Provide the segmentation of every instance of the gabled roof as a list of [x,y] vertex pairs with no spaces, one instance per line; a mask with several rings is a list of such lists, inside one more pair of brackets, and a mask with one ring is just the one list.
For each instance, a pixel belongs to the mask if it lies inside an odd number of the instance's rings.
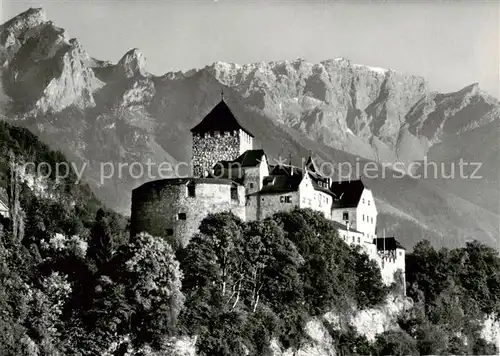
[[381,238],[377,238],[373,239],[373,242],[376,246],[378,251],[389,250],[402,249],[406,249],[394,238],[396,237],[385,237],[385,245],[384,243],[384,239],[383,237]]
[[203,119],[200,123],[191,129],[191,132],[196,133],[204,133],[212,131],[231,131],[240,129],[244,131],[252,137],[254,137],[251,133],[240,124],[226,103],[222,99]]
[[234,162],[239,164],[239,166],[244,167],[254,167],[259,165],[263,159],[263,156],[265,156],[265,153],[263,149],[257,149],[253,150],[248,150],[246,151],[241,155],[232,162]]
[[274,175],[265,177],[263,183],[263,188],[257,193],[263,194],[284,193],[297,191],[300,184],[302,180],[302,175],[296,174],[291,176],[285,175]]
[[333,208],[346,208],[357,207],[359,203],[360,199],[365,187],[361,180],[353,180],[350,181],[333,182],[330,189],[335,196]]
[[258,149],[256,150],[248,150],[234,160],[223,160],[216,163],[213,167],[213,173],[211,176],[218,178],[231,179],[239,183],[242,183],[244,176],[244,170],[239,168],[251,167],[255,167],[259,165],[266,155],[262,149]]
[[[258,193],[279,193],[297,191],[302,180],[303,176],[303,170],[297,167],[288,165],[276,165],[274,166],[270,166],[270,176],[264,178],[264,188]],[[311,180],[314,189],[332,195],[332,192],[328,189],[326,183],[328,178],[321,177],[317,174],[308,170],[306,170]],[[272,184],[265,184],[269,182],[275,182]],[[326,186],[320,186],[320,182],[325,185]]]

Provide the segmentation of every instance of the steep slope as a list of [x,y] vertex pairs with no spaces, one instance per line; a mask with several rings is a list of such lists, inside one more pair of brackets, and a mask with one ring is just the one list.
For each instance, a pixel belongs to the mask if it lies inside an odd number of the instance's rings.
[[182,171],[158,172],[158,165],[163,162],[173,163],[190,161],[190,130],[220,99],[220,91],[224,88],[224,97],[237,116],[256,137],[256,146],[264,148],[272,158],[291,154],[295,165],[312,150],[319,160],[334,163],[347,162],[412,163],[427,158],[448,164],[466,158],[482,161],[488,179],[421,179],[388,177],[368,180],[379,202],[381,229],[385,227],[389,234],[396,233],[409,246],[422,237],[427,237],[443,245],[453,246],[475,237],[493,245],[498,238],[498,171],[498,134],[499,102],[473,85],[454,93],[444,94],[429,92],[425,79],[395,71],[354,64],[342,57],[313,64],[302,59],[241,65],[218,62],[201,69],[166,74],[159,77],[148,74],[145,56],[137,49],[129,50],[117,64],[93,58],[63,30],[46,20],[41,10],[31,9],[0,26],[1,93],[0,98],[0,113],[6,119],[28,128],[85,169],[85,176],[101,198],[111,206],[125,213],[130,209],[130,191],[145,181],[186,172],[185,166]]

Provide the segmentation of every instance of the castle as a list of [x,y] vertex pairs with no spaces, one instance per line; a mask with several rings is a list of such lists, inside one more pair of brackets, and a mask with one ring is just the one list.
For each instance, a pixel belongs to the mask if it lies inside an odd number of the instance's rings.
[[405,271],[405,249],[392,237],[377,237],[376,228],[378,213],[372,193],[360,180],[332,182],[330,178],[321,175],[311,155],[302,167],[283,164],[271,165],[263,149],[253,149],[254,135],[243,127],[222,99],[199,124],[192,128],[192,151],[193,177],[166,179],[148,182],[132,191],[132,213],[131,217],[132,235],[144,231],[157,236],[163,236],[175,243],[184,246],[197,231],[202,219],[209,213],[230,211],[244,221],[261,220],[280,211],[289,211],[295,208],[310,208],[320,212],[332,222],[332,228],[337,229],[340,238],[350,245],[358,245],[380,266],[384,283],[390,284],[397,270]]

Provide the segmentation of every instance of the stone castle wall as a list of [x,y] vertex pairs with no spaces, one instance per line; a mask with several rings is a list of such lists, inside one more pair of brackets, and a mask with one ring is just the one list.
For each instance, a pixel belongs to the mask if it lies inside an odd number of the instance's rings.
[[242,130],[236,131],[228,131],[222,132],[218,131],[210,132],[203,134],[193,134],[192,143],[193,172],[195,177],[203,177],[206,172],[212,172],[212,168],[218,161],[225,160],[234,160],[242,153],[240,147],[241,134]]
[[228,181],[223,181],[216,183],[195,183],[194,187],[195,197],[189,196],[187,184],[170,184],[166,181],[157,181],[144,185],[132,192],[132,210],[131,223],[133,231],[131,231],[132,236],[141,232],[146,232],[152,235],[164,237],[175,246],[186,246],[190,239],[197,231],[202,220],[210,213],[230,211],[245,221],[245,196],[244,187],[238,186],[235,194],[231,197],[231,190],[232,184]]

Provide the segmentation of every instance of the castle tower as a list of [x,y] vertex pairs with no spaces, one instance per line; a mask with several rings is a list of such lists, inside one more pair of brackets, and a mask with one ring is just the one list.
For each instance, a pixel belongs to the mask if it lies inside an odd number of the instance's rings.
[[192,156],[193,172],[195,177],[203,177],[211,173],[213,166],[220,161],[228,161],[233,160],[248,150],[253,149],[253,135],[240,124],[222,98],[221,100],[200,123],[191,129],[192,135]]

